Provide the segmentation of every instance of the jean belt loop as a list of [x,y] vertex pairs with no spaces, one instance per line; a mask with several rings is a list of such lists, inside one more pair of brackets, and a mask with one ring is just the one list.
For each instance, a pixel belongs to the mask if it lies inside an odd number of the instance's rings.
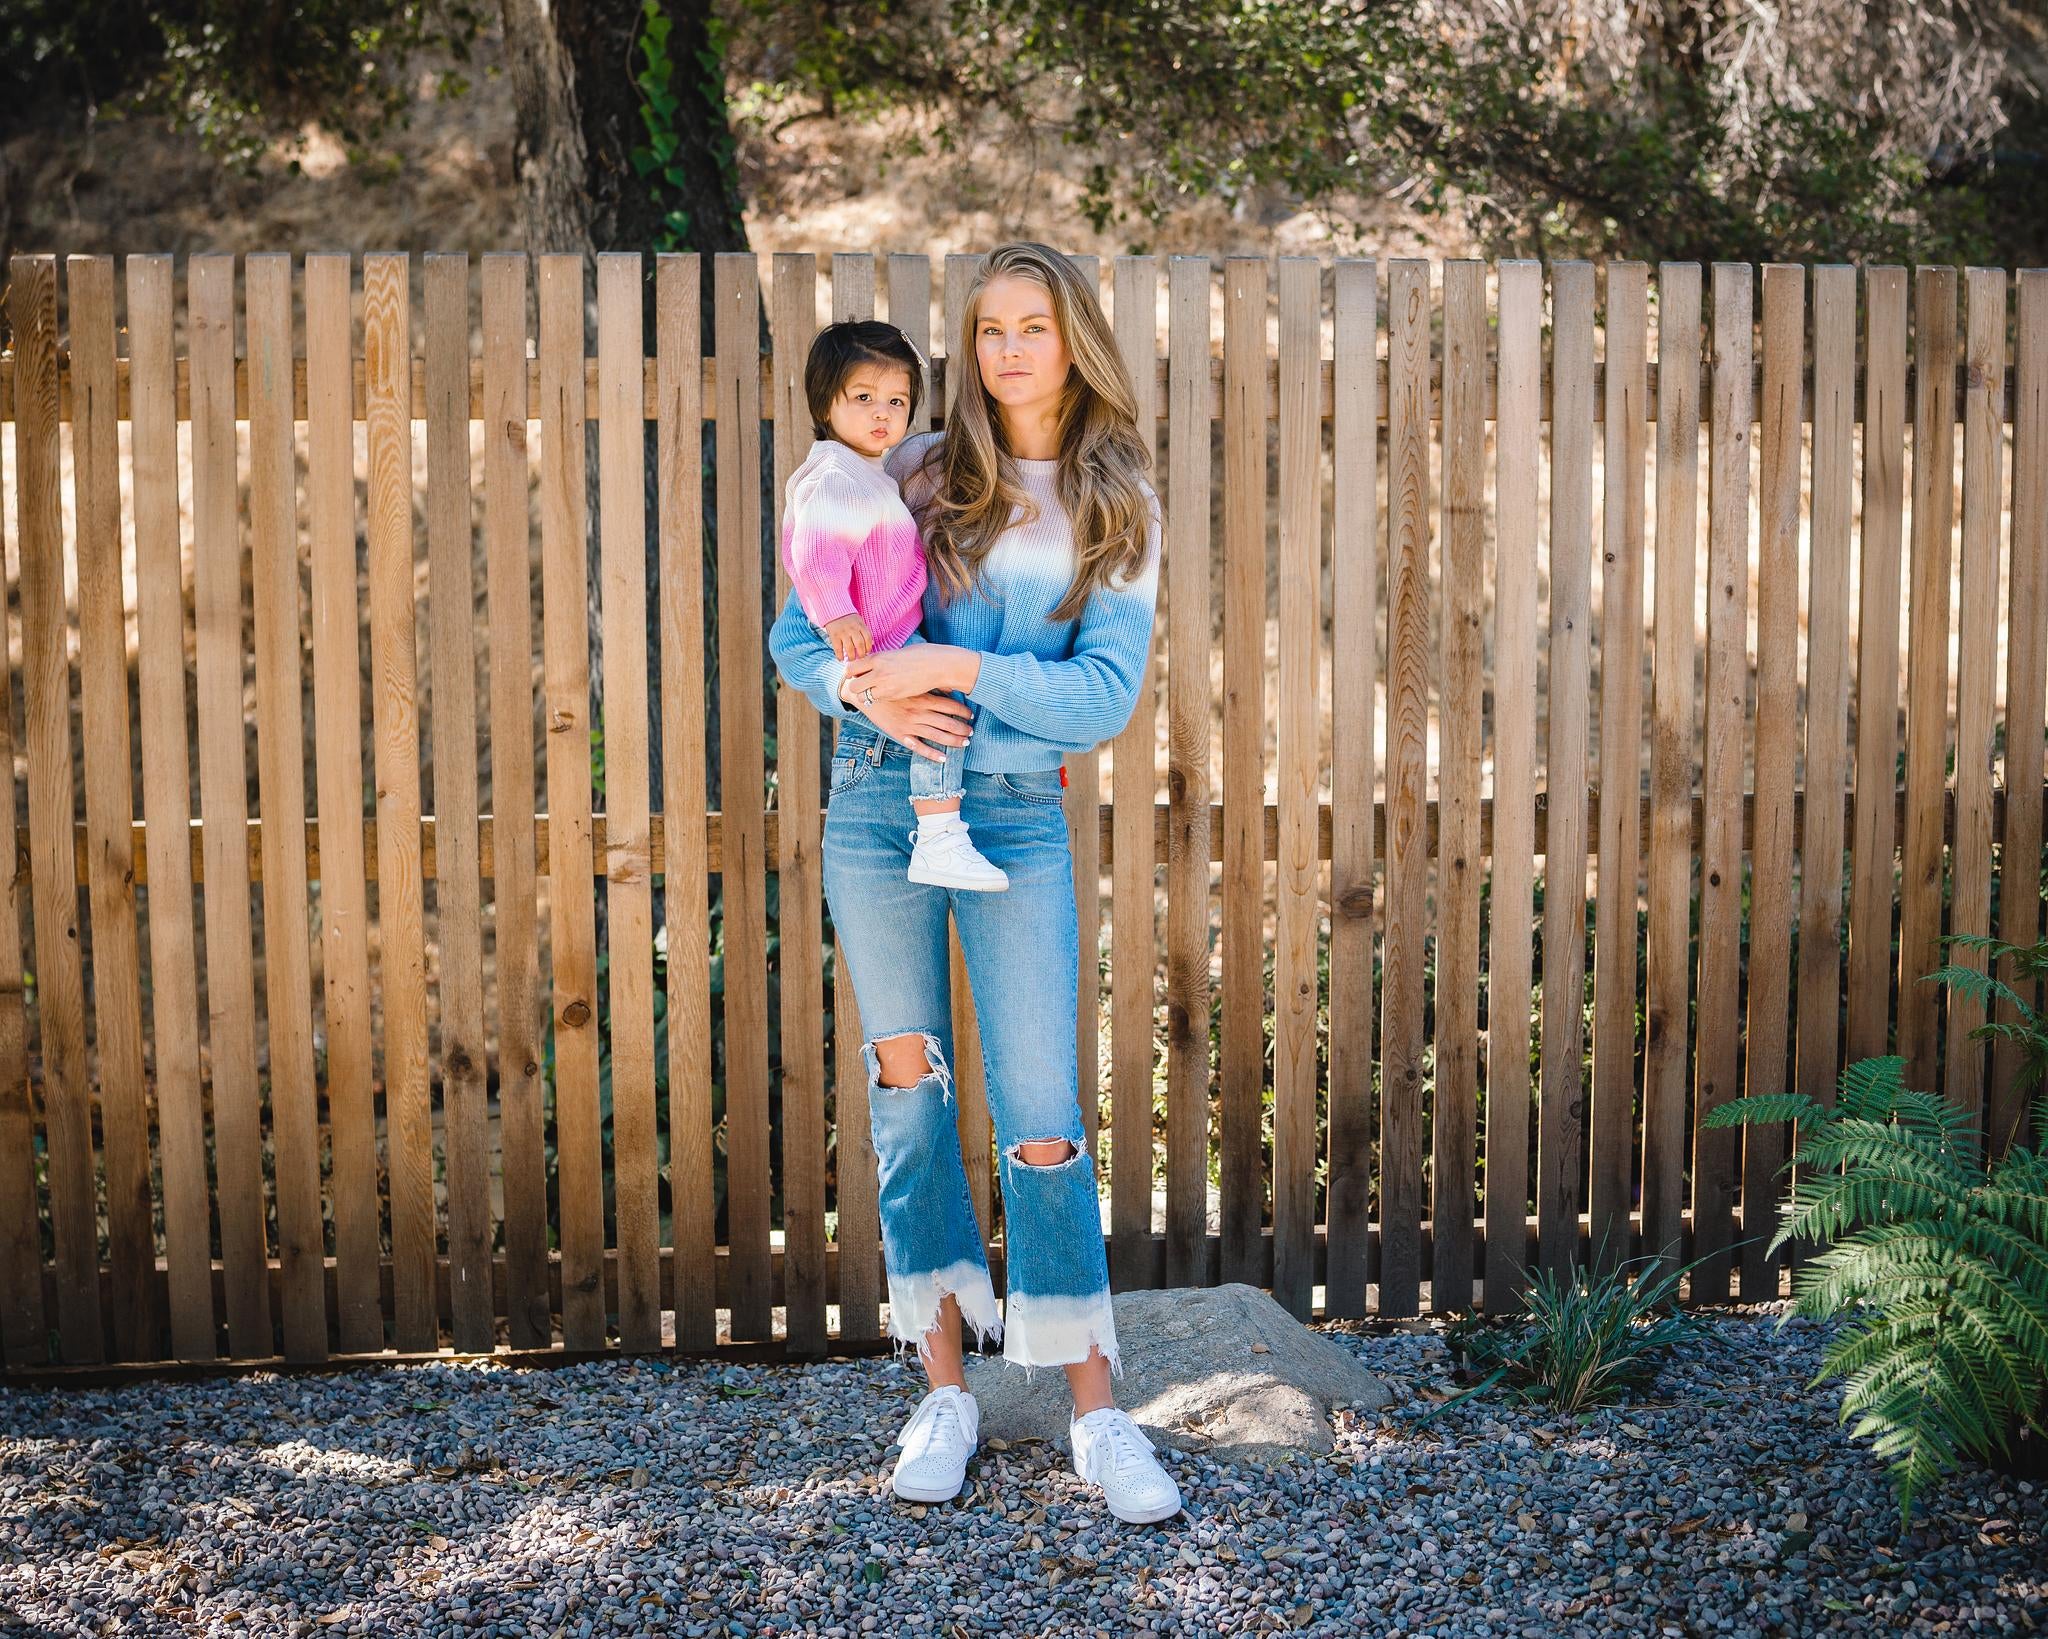
[[879,767],[883,759],[883,743],[879,735],[870,742],[868,756],[872,766]]

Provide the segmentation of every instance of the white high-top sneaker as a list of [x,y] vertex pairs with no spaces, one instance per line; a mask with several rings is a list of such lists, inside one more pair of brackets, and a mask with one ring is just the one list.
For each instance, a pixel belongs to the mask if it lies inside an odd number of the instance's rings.
[[1161,1521],[1180,1511],[1183,1503],[1176,1482],[1156,1460],[1152,1443],[1122,1409],[1108,1406],[1091,1412],[1070,1423],[1075,1473],[1101,1487],[1113,1515],[1129,1524]]
[[897,1495],[911,1501],[927,1503],[947,1501],[958,1495],[964,1483],[966,1464],[978,1446],[978,1409],[973,1396],[957,1386],[947,1385],[927,1393],[897,1439],[902,1451],[892,1474],[892,1487]]
[[974,846],[967,827],[956,824],[929,836],[912,831],[913,849],[908,867],[908,881],[959,889],[1000,892],[1008,887],[1007,874],[987,859]]

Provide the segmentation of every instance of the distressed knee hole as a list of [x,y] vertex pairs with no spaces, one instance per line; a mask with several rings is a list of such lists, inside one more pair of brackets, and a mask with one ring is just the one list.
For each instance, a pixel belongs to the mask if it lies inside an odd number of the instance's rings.
[[1012,1161],[1025,1166],[1044,1168],[1057,1168],[1075,1164],[1080,1158],[1081,1153],[1077,1145],[1066,1137],[1022,1141],[1009,1147],[1007,1152]]
[[937,1036],[931,1032],[914,1031],[866,1040],[862,1050],[871,1092],[910,1093],[929,1085],[935,1087],[946,1102],[952,1099],[951,1075]]

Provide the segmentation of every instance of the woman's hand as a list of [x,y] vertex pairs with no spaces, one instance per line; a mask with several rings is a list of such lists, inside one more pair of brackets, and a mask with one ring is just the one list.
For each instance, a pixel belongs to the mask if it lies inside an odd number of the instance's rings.
[[917,754],[939,762],[945,757],[941,747],[967,745],[972,709],[944,693],[928,693],[905,700],[884,699],[878,694],[872,704],[861,697],[861,690],[850,677],[842,685],[842,699],[862,711],[882,733]]
[[847,662],[845,675],[847,684],[842,697],[866,710],[869,689],[876,703],[905,700],[928,693],[971,690],[979,673],[979,656],[975,651],[953,645],[918,643],[891,651],[869,654]]

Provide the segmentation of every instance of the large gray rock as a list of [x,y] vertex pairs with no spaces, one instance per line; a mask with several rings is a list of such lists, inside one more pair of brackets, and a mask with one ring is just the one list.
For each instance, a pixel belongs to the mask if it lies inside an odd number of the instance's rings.
[[[1158,1444],[1234,1460],[1276,1461],[1294,1452],[1328,1453],[1335,1444],[1329,1414],[1340,1406],[1374,1411],[1392,1402],[1388,1388],[1341,1345],[1301,1324],[1258,1288],[1234,1283],[1208,1288],[1130,1291],[1112,1299],[1124,1375],[1114,1383],[1115,1400]],[[978,1404],[982,1440],[1048,1440],[1065,1450],[1073,1406],[1062,1369],[1041,1367],[1030,1374],[995,1355],[967,1356],[966,1381]]]

